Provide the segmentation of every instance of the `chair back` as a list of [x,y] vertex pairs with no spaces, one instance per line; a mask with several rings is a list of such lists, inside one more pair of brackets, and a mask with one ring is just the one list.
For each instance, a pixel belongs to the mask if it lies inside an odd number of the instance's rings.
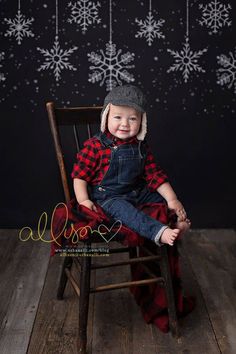
[[[76,154],[81,148],[84,141],[92,136],[96,132],[98,131],[100,122],[100,116],[102,108],[101,106],[93,107],[69,107],[59,108],[55,106],[54,102],[48,102],[46,105],[50,126],[55,148],[57,160],[59,167],[64,194],[66,203],[68,203],[72,196],[71,184],[69,178],[68,178],[72,170],[72,162],[75,158]],[[71,153],[71,147],[73,151]]]

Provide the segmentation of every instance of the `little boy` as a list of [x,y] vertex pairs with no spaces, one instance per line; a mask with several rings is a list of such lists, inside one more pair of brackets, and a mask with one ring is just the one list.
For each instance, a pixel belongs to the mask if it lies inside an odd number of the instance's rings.
[[[96,212],[95,202],[101,206],[106,213],[116,220],[120,220],[124,224],[142,236],[152,240],[158,245],[165,244],[173,245],[176,238],[190,227],[190,223],[183,206],[178,199],[165,174],[155,162],[154,157],[147,143],[144,139],[147,131],[146,98],[140,89],[132,85],[117,86],[105,97],[103,109],[101,115],[101,132],[85,142],[84,147],[77,155],[77,162],[74,166],[72,174],[77,202]],[[141,204],[148,203],[167,203],[168,208],[174,210],[178,218],[176,228],[172,229],[147,215],[136,208]]]

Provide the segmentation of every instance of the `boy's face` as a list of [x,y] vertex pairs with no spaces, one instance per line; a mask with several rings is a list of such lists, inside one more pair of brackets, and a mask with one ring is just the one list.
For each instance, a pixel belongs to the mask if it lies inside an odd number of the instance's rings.
[[110,104],[110,107],[108,115],[108,129],[111,134],[120,139],[125,139],[133,137],[137,135],[139,131],[141,123],[142,114],[133,108],[126,106],[117,106]]

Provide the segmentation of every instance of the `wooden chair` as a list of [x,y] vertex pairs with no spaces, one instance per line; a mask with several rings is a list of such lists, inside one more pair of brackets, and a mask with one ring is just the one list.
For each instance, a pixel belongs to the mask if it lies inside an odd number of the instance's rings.
[[[120,265],[131,265],[140,261],[148,272],[147,262],[158,262],[161,270],[161,277],[158,277],[150,271],[150,279],[118,283],[101,286],[94,288],[90,288],[90,280],[91,270],[104,267],[100,265],[91,264],[91,257],[65,257],[63,266],[57,295],[58,299],[62,299],[68,278],[79,297],[79,325],[78,348],[78,353],[86,353],[87,335],[87,328],[89,301],[89,294],[103,291],[112,290],[129,287],[133,285],[138,285],[140,286],[158,282],[165,286],[168,304],[169,322],[170,330],[174,336],[178,336],[178,327],[175,303],[167,253],[167,246],[157,247],[155,254],[146,249],[148,255],[144,257],[137,256],[137,247],[110,248],[110,253],[119,254],[121,252],[129,252],[129,259],[124,262],[116,261],[104,266],[116,267]],[[91,136],[91,127],[97,124],[97,130],[100,119],[100,115],[102,107],[86,107],[64,108],[57,108],[53,102],[48,102],[46,106],[58,162],[66,204],[71,200],[71,195],[66,171],[66,167],[64,157],[64,152],[62,148],[62,127],[66,127],[70,129],[75,141],[75,146],[78,152],[80,148],[80,138],[82,129],[87,129],[87,135],[86,139]],[[80,284],[77,283],[71,272],[72,262],[76,263],[80,272]],[[68,168],[68,172],[71,172],[72,164]],[[91,241],[88,241],[87,246],[91,246]]]

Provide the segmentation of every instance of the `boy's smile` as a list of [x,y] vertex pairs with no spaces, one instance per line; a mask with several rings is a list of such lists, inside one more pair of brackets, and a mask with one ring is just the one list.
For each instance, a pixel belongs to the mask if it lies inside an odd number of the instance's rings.
[[137,135],[140,129],[141,122],[141,118],[142,114],[133,108],[128,106],[117,106],[110,104],[110,107],[108,115],[108,129],[111,134],[116,137],[121,139],[125,139],[133,137]]

